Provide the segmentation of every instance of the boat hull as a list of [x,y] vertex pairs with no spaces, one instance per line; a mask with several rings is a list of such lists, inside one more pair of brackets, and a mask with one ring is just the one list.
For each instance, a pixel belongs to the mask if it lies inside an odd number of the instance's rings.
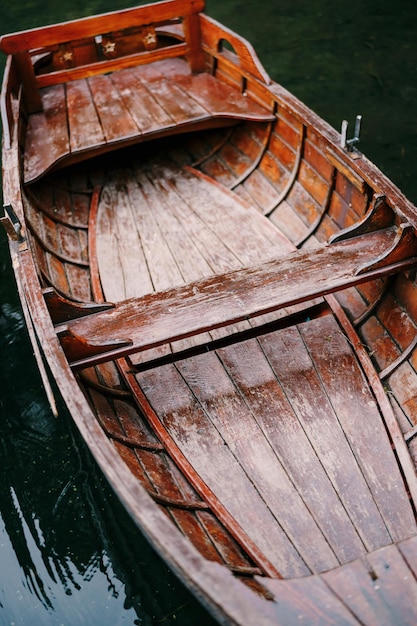
[[[108,18],[101,16],[2,38],[1,48],[10,54],[2,90],[4,192],[12,261],[26,319],[52,408],[55,400],[47,375],[52,375],[87,445],[113,488],[149,541],[221,624],[289,624],[303,617],[311,623],[414,623],[417,592],[415,577],[417,479],[413,458],[414,417],[412,392],[417,381],[413,365],[415,340],[414,269],[417,255],[415,207],[361,153],[341,148],[338,134],[283,88],[269,80],[248,43],[201,13],[200,3],[179,1],[153,4],[151,28],[147,6],[120,15],[131,26],[109,40],[117,55],[96,52]],[[73,33],[65,66],[54,45]],[[78,34],[96,38],[81,54]],[[224,40],[231,42],[234,54],[219,45]],[[24,107],[29,113],[27,124],[21,121]]]

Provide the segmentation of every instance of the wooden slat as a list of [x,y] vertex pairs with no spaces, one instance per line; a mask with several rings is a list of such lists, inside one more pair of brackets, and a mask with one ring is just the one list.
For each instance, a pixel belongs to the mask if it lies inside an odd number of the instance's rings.
[[134,72],[128,70],[114,73],[111,78],[113,82],[136,124],[139,130],[140,134],[155,132],[162,127],[167,127],[173,124],[173,120],[169,115],[155,100]]
[[[329,246],[309,251],[298,252],[255,266],[200,280],[187,285],[123,302],[110,311],[72,322],[65,328],[58,329],[71,363],[76,366],[89,365],[89,352],[100,352],[100,346],[104,347],[113,339],[128,341],[131,345],[116,352],[109,350],[105,356],[94,355],[93,361],[107,360],[110,356],[126,354],[154,347],[212,329],[234,323],[323,295],[398,269],[398,264],[356,276],[355,271],[362,261],[379,254],[391,244],[395,233],[388,229]],[[80,338],[86,349],[78,350],[76,337]],[[97,350],[90,350],[87,345],[96,346]],[[412,259],[404,263],[414,263]]]
[[[284,392],[292,404],[299,420],[327,475],[334,487],[355,528],[368,551],[388,544],[391,540],[383,519],[374,501],[372,492],[363,476],[357,460],[354,455],[333,407],[333,396],[326,393],[322,377],[328,378],[333,375],[332,370],[317,370],[313,361],[319,349],[316,343],[323,342],[323,352],[328,348],[331,359],[331,341],[337,342],[340,331],[332,317],[326,316],[300,326],[305,334],[315,338],[315,344],[311,339],[305,347],[303,339],[297,329],[288,329],[283,333],[278,333],[270,337],[261,338],[260,342],[283,388]],[[340,371],[333,384],[342,391],[350,384],[356,373],[358,365],[352,362],[351,369]],[[371,436],[366,441],[371,451],[376,446],[387,449],[386,453],[392,453],[386,435],[382,432],[382,441]],[[370,391],[362,385],[360,395],[363,404],[374,402]],[[409,504],[399,496],[396,505],[405,515],[409,515]],[[344,340],[344,354],[352,354],[349,344]],[[391,480],[383,473],[382,478],[389,487]],[[361,431],[355,433],[356,439],[361,439]],[[398,486],[399,490],[404,489],[400,479]]]
[[88,84],[86,80],[74,81],[66,85],[66,90],[70,144],[70,151],[74,152],[87,149],[89,147],[101,145],[106,142],[100,122]]
[[[311,626],[365,626],[352,613],[346,605],[329,589],[319,575],[293,580],[279,580],[267,578],[258,579],[272,594],[274,598],[275,619],[277,624],[289,625],[304,624]],[[376,622],[371,622],[366,626],[374,626]]]
[[398,544],[398,547],[413,574],[416,579],[417,577],[417,536],[415,536]]
[[376,624],[399,624],[406,626],[414,626],[417,622],[417,583],[396,545],[391,545],[370,554],[366,557],[320,576],[358,619],[360,623],[369,626]]
[[106,140],[106,142],[117,141],[137,135],[138,129],[129,112],[124,105],[112,82],[111,77],[106,75],[99,75],[89,79],[88,83]]
[[[336,566],[338,562],[321,530],[288,475],[285,467],[281,463],[257,422],[258,413],[252,413],[242,397],[236,390],[233,380],[229,378],[216,354],[210,353],[179,362],[177,366],[186,383],[205,411],[227,446],[239,461],[251,482],[265,501],[275,518],[312,572],[321,571]],[[252,349],[249,356],[255,358],[260,349],[256,343],[252,343]],[[253,502],[248,499],[246,507],[254,506]],[[267,533],[272,532],[270,528],[264,527]],[[241,515],[246,513],[242,508]],[[232,497],[237,497],[233,492]],[[228,352],[228,348],[223,351]]]
[[[352,560],[365,552],[365,548],[349,516],[349,512],[345,509],[338,493],[308,436],[290,401],[296,406],[309,397],[306,383],[298,377],[295,381],[294,387],[299,389],[298,394],[290,398],[277,380],[266,357],[259,348],[255,351],[256,341],[252,340],[222,349],[218,353],[233,380],[249,407],[256,416],[256,420],[282,463],[309,510],[318,523],[340,563]],[[285,365],[291,357],[291,353],[282,352],[279,356]],[[267,335],[264,340],[269,346],[273,341],[272,335]],[[327,416],[328,420],[335,419],[331,409]],[[267,354],[271,356],[271,349]]]
[[[160,416],[163,425],[181,451],[192,464],[194,469],[207,486],[216,496],[243,530],[284,576],[306,575],[309,571],[292,544],[278,524],[265,503],[227,445],[224,440],[192,393],[188,386],[174,366],[167,366],[138,375],[138,380],[152,407]],[[233,493],[229,489],[231,481],[234,485]]]
[[[169,0],[165,2],[158,3],[156,12],[154,3],[135,8],[117,11],[117,13],[108,13],[44,27],[32,29],[4,36],[0,40],[0,49],[7,54],[13,54],[59,43],[91,37],[111,31],[115,27],[120,30],[136,26],[145,25],[178,17],[183,17],[203,10],[205,5],[204,0]],[[117,24],[114,23],[115,15],[117,16]]]
[[[358,367],[356,358],[348,346],[345,338],[332,318],[328,317],[316,321],[323,331],[319,334],[311,332],[311,328],[308,324],[301,326],[301,334],[310,352],[327,394],[331,400],[332,405],[373,498],[392,540],[396,542],[408,537],[416,532],[417,528],[415,519],[396,459],[392,453],[392,449],[377,405],[372,396],[369,396],[368,385],[364,376]],[[343,379],[343,388],[339,383]],[[363,401],[368,394],[367,402]]]
[[[260,218],[250,205],[232,191],[228,191],[222,185],[213,183],[213,179],[190,168],[175,176],[175,191],[191,206],[193,211],[219,238],[223,240],[242,265],[247,266],[261,260],[282,254],[292,249],[287,239],[266,219]],[[236,224],[239,224],[239,232],[236,236]],[[168,174],[168,179],[172,180],[173,176]]]
[[147,76],[148,72],[144,71],[141,75],[141,80],[157,103],[164,109],[175,123],[179,125],[190,122],[206,119],[210,116],[206,108],[203,107],[177,86],[175,80],[175,75],[171,78],[158,76],[158,79],[153,80]]
[[156,62],[162,59],[181,56],[187,53],[187,44],[178,44],[163,48],[159,48],[153,51],[145,51],[104,61],[99,61],[79,66],[69,69],[59,70],[45,74],[42,74],[36,77],[36,84],[39,88],[91,77],[102,74],[119,71],[125,69]]
[[63,85],[50,89],[44,89],[42,96],[43,112],[29,116],[25,145],[24,173],[26,178],[31,176],[33,172],[41,171],[62,158],[70,151],[67,117],[65,90]]
[[97,229],[100,234],[96,239],[96,251],[99,266],[101,270],[100,275],[103,292],[106,299],[111,302],[117,302],[130,297],[137,297],[153,291],[152,279],[149,274],[141,237],[139,233],[141,226],[132,212],[132,207],[129,201],[129,196],[119,194],[117,182],[113,181],[106,186],[101,195],[97,220]]

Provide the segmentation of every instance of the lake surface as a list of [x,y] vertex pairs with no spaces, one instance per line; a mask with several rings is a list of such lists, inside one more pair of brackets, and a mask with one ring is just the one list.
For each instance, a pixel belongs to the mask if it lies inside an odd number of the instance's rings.
[[[60,418],[54,419],[47,404],[27,336],[9,262],[6,238],[0,231],[0,540],[0,626],[13,624],[83,626],[151,625],[212,626],[212,620],[170,573],[141,536],[107,486],[62,406]],[[269,0],[207,0],[207,12],[251,41],[271,77],[284,85],[337,129],[343,117],[353,122],[357,112],[363,115],[361,148],[415,203],[417,199],[417,43],[415,35],[417,5],[416,1],[357,0]],[[4,33],[130,6],[135,2],[100,0],[0,0],[0,33]]]

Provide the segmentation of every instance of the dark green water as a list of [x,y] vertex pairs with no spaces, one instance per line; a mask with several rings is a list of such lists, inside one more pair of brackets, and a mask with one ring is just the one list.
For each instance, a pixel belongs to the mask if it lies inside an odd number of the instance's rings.
[[[0,235],[0,625],[116,626],[120,624],[209,626],[213,623],[176,580],[147,545],[110,492],[64,411],[56,421],[47,405],[22,318],[9,261],[5,234]],[[412,200],[417,201],[417,43],[416,36],[417,5],[416,1],[357,0],[270,0],[207,0],[208,13],[248,38],[254,45],[268,72],[336,128],[344,117],[353,121],[357,112],[364,116],[361,148]],[[4,33],[95,13],[131,6],[132,2],[117,0],[0,0],[0,33]]]

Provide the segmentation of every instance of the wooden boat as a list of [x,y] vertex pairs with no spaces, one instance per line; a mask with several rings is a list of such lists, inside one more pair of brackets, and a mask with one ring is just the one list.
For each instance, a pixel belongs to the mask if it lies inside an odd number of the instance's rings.
[[357,150],[357,137],[341,136],[284,89],[269,79],[248,42],[203,14],[203,0],[174,0],[3,36],[0,47],[8,56],[2,91],[4,216],[16,278],[33,345],[52,405],[49,377],[55,381],[80,431],[111,486],[150,542],[220,623],[259,626],[277,624],[415,624],[417,619],[416,436],[417,431],[416,306],[417,210],[382,173]]

